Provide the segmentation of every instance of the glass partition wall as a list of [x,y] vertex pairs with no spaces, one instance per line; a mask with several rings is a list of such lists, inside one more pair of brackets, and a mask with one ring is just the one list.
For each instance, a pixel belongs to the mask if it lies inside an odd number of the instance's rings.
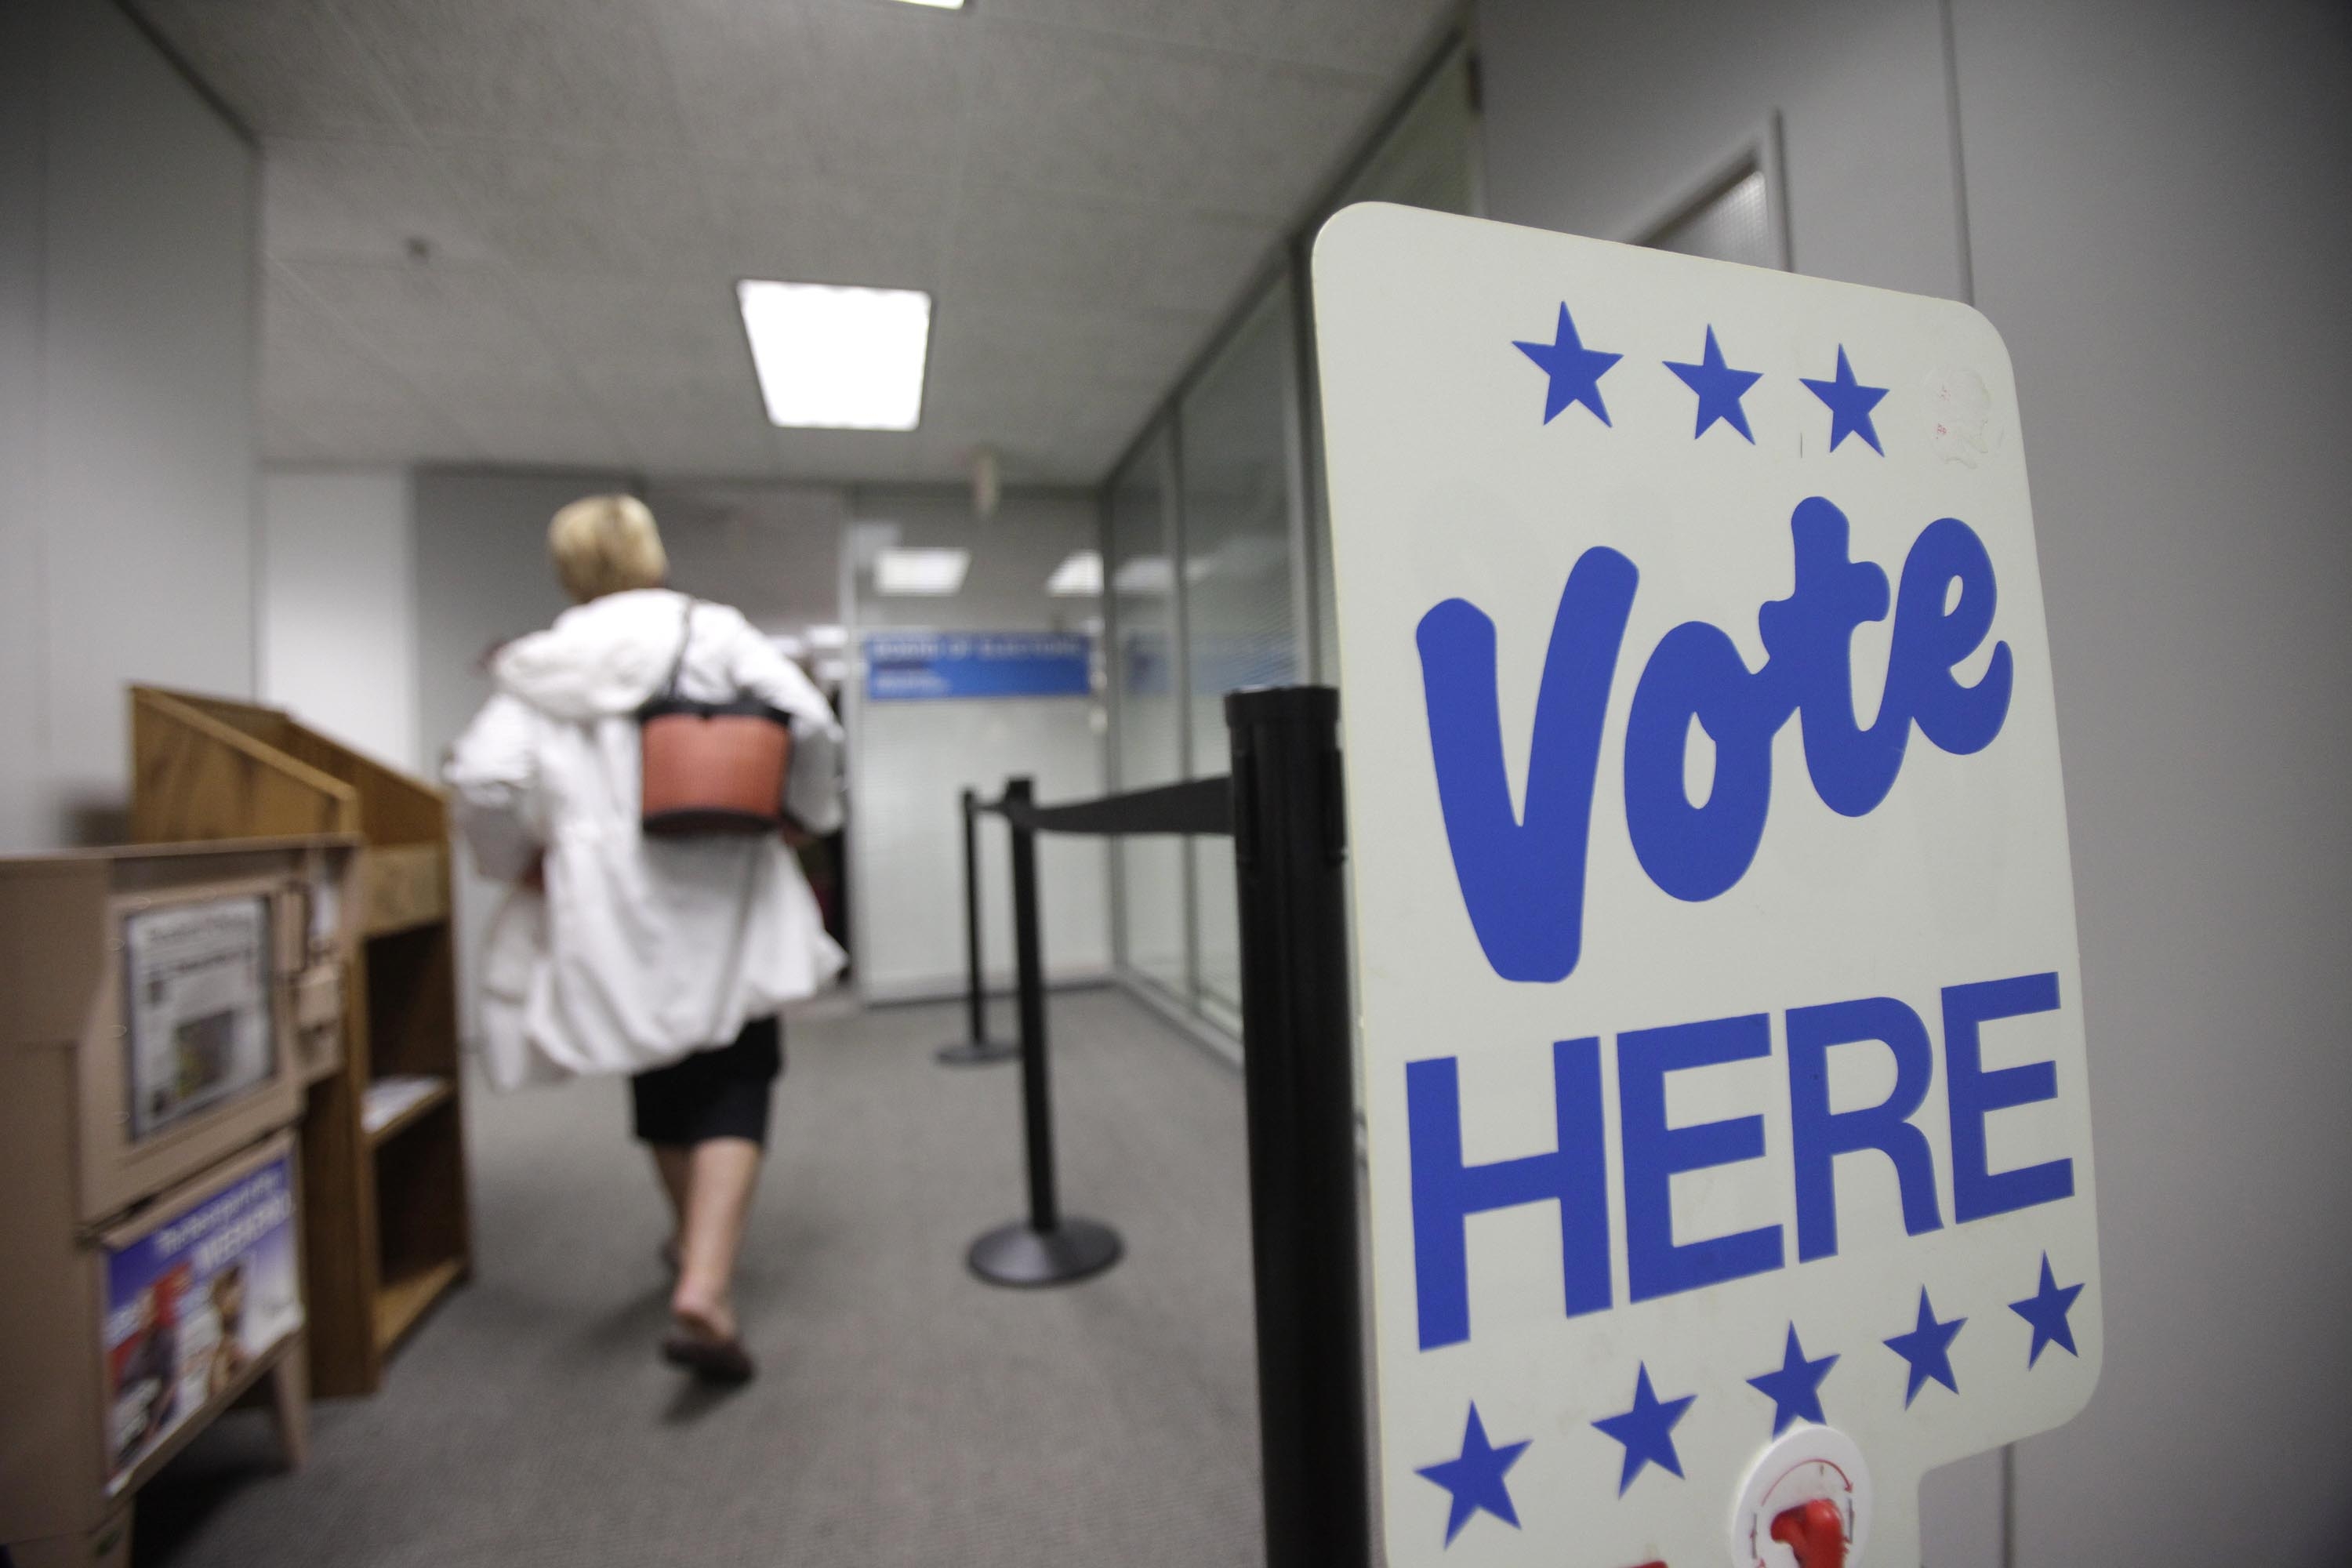
[[[1286,246],[1282,261],[1250,294],[1135,445],[1103,491],[1102,521],[1110,654],[1115,788],[1132,789],[1226,773],[1229,760],[1223,697],[1242,687],[1339,679],[1330,616],[1329,552],[1320,493],[1306,258],[1315,227],[1339,207],[1371,199],[1465,213],[1476,207],[1475,77],[1467,47],[1456,40],[1432,64],[1353,168]],[[1229,1039],[1239,1037],[1238,916],[1231,844],[1225,840],[1125,839],[1113,859],[1120,974]]]
[[[1113,747],[1117,788],[1131,789],[1178,782],[1186,776],[1184,689],[1177,655],[1181,646],[1171,477],[1172,446],[1165,432],[1159,432],[1132,456],[1108,490],[1104,585],[1109,612],[1109,681],[1114,714]],[[1167,837],[1118,839],[1114,865],[1119,962],[1133,973],[1188,1005],[1192,994],[1188,913],[1192,900],[1181,840]]]
[[[1286,275],[1257,300],[1181,400],[1186,647],[1192,720],[1189,751],[1192,777],[1213,777],[1229,767],[1229,739],[1223,709],[1224,693],[1243,688],[1297,683],[1314,660],[1303,646],[1294,558],[1305,530],[1294,480],[1297,466],[1293,431],[1295,324]],[[1193,945],[1198,1002],[1204,1014],[1227,1029],[1238,1030],[1240,998],[1236,890],[1231,845],[1198,839],[1190,846],[1194,863]]]

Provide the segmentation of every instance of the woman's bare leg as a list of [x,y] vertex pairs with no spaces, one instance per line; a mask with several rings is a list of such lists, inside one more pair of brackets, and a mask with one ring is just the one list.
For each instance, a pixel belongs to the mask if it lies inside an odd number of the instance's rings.
[[658,1179],[673,1214],[672,1235],[662,1249],[674,1273],[678,1269],[688,1201],[691,1167],[691,1146],[679,1144],[648,1144]]
[[681,1331],[696,1338],[719,1341],[733,1340],[737,1328],[731,1300],[732,1278],[761,1157],[761,1145],[747,1139],[724,1137],[703,1141],[686,1152],[688,1173],[680,1237],[680,1274],[672,1300],[673,1314]]

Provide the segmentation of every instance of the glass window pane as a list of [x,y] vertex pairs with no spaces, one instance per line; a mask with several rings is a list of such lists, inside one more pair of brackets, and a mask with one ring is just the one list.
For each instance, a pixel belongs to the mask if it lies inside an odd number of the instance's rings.
[[[1293,547],[1293,308],[1286,278],[1253,310],[1183,401],[1181,413],[1185,613],[1192,709],[1190,764],[1195,778],[1223,773],[1230,763],[1222,697],[1238,688],[1297,682],[1301,677]],[[1222,839],[1195,840],[1196,957],[1202,1010],[1227,1026],[1238,1026],[1239,975],[1236,895],[1231,844]]]
[[[1173,541],[1165,489],[1167,443],[1163,433],[1146,444],[1115,479],[1111,489],[1106,588],[1111,602],[1113,636],[1109,672],[1116,694],[1118,787],[1132,789],[1175,782],[1184,775],[1176,672]],[[1125,963],[1181,998],[1188,993],[1182,841],[1170,837],[1118,840]]]
[[1694,205],[1643,242],[1657,248],[1766,268],[1777,265],[1769,221],[1768,181],[1762,168],[1752,164],[1709,196]]

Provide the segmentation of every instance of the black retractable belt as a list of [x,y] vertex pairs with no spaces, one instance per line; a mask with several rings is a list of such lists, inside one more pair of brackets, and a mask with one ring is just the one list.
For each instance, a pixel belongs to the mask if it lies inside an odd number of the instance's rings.
[[960,793],[967,972],[966,980],[967,1037],[939,1048],[935,1059],[951,1066],[984,1065],[1012,1060],[1021,1053],[1018,1045],[1009,1041],[992,1041],[988,1037],[982,963],[977,843],[977,823],[980,808],[975,791],[968,787]]
[[1365,1387],[1360,1302],[1356,1099],[1345,906],[1345,852],[1337,691],[1324,686],[1234,692],[1226,698],[1233,774],[1055,806],[1036,805],[1030,780],[1013,779],[992,808],[1011,824],[1031,1217],[984,1235],[970,1251],[973,1271],[997,1283],[1037,1286],[1082,1279],[1116,1262],[1121,1243],[1106,1226],[1061,1216],[1055,1190],[1034,863],[1036,833],[1232,835],[1235,843],[1266,1562],[1270,1568],[1370,1568]]

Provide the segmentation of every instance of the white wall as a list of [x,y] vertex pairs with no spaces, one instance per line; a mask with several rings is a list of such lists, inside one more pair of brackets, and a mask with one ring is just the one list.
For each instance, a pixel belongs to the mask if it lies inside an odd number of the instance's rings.
[[47,784],[46,731],[47,704],[42,642],[43,540],[41,410],[43,149],[47,136],[43,86],[46,78],[45,13],[30,5],[0,5],[0,849],[20,849],[53,843]]
[[254,376],[257,209],[255,153],[198,98],[115,7],[100,0],[14,0],[0,14],[0,847],[32,847],[119,835],[128,792],[125,682],[143,680],[234,695],[253,692]]
[[402,470],[361,471],[272,469],[262,476],[258,658],[262,700],[288,709],[307,723],[393,766],[416,772],[420,763],[417,694],[417,622],[408,476]]
[[[1930,0],[1587,6],[1482,0],[1489,212],[1506,220],[1620,237],[1765,112],[1785,114],[1793,258],[1801,270],[1928,293],[1958,294],[1969,260],[1978,300],[2012,348],[2027,425],[2068,777],[2100,1163],[2106,1352],[2102,1388],[2083,1418],[2018,1448],[2016,1563],[2343,1563],[2350,1552],[2352,1352],[2340,1321],[2352,1272],[2352,1173],[2340,1121],[2352,1098],[2352,1058],[2340,1045],[2352,990],[2340,952],[2352,859],[2341,779],[2352,758],[2348,707],[2352,382],[2344,169],[2352,147],[2352,22],[2341,6],[1953,0],[1953,53]],[[1936,1568],[2000,1561],[1998,1485],[1987,1460],[1929,1480],[1925,1557]],[[1956,79],[1963,158],[1949,133]]]
[[2352,974],[2342,954],[2352,868],[2345,779],[2352,764],[2352,301],[2347,172],[2352,154],[2352,15],[2343,5],[1958,0],[1955,26],[1978,300],[2009,341],[2021,387],[2053,633],[2078,888],[2101,1195],[2106,1345],[2103,1388],[2076,1424],[2019,1447],[2021,1563],[2340,1563],[2352,1559],[2352,1171],[2342,1119],[2352,1103]]
[[[877,999],[961,993],[965,973],[959,790],[968,784],[992,798],[1010,774],[1031,774],[1042,801],[1087,798],[1105,788],[1104,744],[1098,700],[1070,698],[865,702],[856,669],[845,704],[852,738],[849,875],[856,976],[861,994]],[[1095,498],[1073,493],[1008,494],[996,518],[975,522],[968,496],[957,490],[860,491],[855,515],[898,524],[904,544],[967,545],[974,556],[962,593],[949,598],[896,598],[873,595],[859,577],[849,616],[855,631],[895,626],[950,630],[1079,630],[1100,612],[1098,600],[1049,597],[1044,583],[1066,554],[1098,544]],[[1049,979],[1071,981],[1105,975],[1111,964],[1106,840],[1044,837],[1038,853],[1043,958]],[[992,817],[982,824],[982,962],[992,986],[1010,985],[1013,958],[1005,828]]]
[[1483,76],[1486,212],[1496,219],[1622,240],[1685,199],[1777,110],[1782,119],[1792,259],[1800,272],[1948,298],[1959,293],[1961,258],[1941,22],[1936,0],[1812,0],[1773,5],[1721,0],[1562,5],[1541,0],[1484,0],[1477,12]]

